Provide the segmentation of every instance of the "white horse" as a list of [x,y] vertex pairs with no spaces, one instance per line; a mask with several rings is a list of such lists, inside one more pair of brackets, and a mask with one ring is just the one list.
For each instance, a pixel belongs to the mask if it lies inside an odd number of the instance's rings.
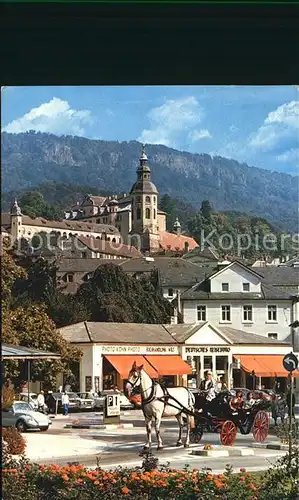
[[145,419],[147,434],[147,441],[144,447],[146,449],[151,448],[151,438],[152,420],[155,420],[155,428],[157,440],[157,450],[162,449],[163,445],[160,433],[161,417],[166,417],[175,416],[179,425],[179,433],[178,440],[176,445],[181,447],[182,443],[183,415],[187,417],[187,427],[186,438],[184,446],[189,448],[190,440],[190,430],[193,417],[185,410],[193,412],[195,400],[194,395],[185,387],[176,387],[163,390],[160,384],[153,381],[143,369],[143,365],[137,367],[136,362],[134,362],[128,376],[128,381],[126,385],[126,389],[129,397],[134,387],[140,387],[142,402],[142,407]]

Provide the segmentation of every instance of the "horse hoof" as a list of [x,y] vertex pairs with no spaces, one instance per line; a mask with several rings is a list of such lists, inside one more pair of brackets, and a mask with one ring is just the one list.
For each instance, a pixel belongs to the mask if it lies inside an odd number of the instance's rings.
[[188,448],[191,446],[189,444],[185,443],[184,446],[184,448]]
[[163,450],[163,446],[158,446],[157,449],[157,451],[162,450]]
[[182,446],[182,442],[177,442],[176,445],[176,447],[178,447]]

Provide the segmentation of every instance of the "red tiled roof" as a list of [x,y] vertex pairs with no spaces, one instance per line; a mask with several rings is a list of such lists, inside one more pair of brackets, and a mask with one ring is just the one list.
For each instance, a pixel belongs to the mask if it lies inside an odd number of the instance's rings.
[[185,244],[188,243],[188,251],[193,249],[198,246],[195,240],[191,237],[186,236],[182,234],[178,234],[166,232],[160,232],[160,247],[165,250],[180,251],[186,251]]
[[141,252],[134,247],[119,243],[112,242],[98,239],[91,237],[78,236],[78,240],[88,247],[90,249],[95,252],[102,252],[100,253],[115,255],[128,258],[139,257],[141,256]]

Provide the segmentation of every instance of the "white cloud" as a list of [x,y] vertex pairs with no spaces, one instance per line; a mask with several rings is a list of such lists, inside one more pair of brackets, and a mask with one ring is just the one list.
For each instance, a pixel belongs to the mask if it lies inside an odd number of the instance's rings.
[[189,137],[193,143],[194,142],[203,139],[207,138],[211,139],[212,137],[210,133],[207,129],[203,129],[199,130],[194,130],[189,133]]
[[266,151],[270,151],[276,148],[283,149],[283,145],[298,140],[299,118],[299,101],[291,101],[280,106],[275,110],[269,113],[263,124],[258,130],[250,139],[249,145],[254,148]]
[[277,160],[283,162],[296,162],[298,166],[299,160],[299,148],[293,148],[284,153],[277,156]]
[[84,125],[92,124],[93,121],[90,110],[76,110],[71,108],[68,102],[55,97],[48,102],[41,104],[39,107],[33,108],[27,113],[21,117],[9,123],[4,129],[6,132],[15,133],[25,132],[31,130],[51,133],[59,135],[74,135],[83,136],[85,131]]
[[115,116],[115,113],[109,108],[107,108],[106,111],[107,115],[113,117]]
[[198,102],[195,97],[191,96],[175,100],[167,100],[163,105],[151,109],[148,115],[151,127],[143,130],[138,140],[145,143],[158,144],[162,144],[166,146],[175,146],[177,137],[183,132],[188,130],[192,127],[196,126],[201,121],[203,114]]

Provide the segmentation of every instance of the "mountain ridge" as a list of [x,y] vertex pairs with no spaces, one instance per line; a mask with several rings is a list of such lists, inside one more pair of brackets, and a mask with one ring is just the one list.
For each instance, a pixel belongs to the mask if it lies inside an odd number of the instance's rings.
[[[263,169],[220,157],[212,157],[206,154],[194,154],[156,145],[148,145],[146,149],[152,171],[152,179],[161,194],[168,194],[174,198],[178,198],[198,209],[203,199],[209,199],[217,210],[222,211],[232,210],[263,217],[280,224],[287,231],[298,231],[298,177],[278,172]],[[40,184],[53,181],[61,183],[93,185],[102,190],[111,190],[129,192],[135,179],[141,145],[136,141],[125,142],[96,140],[73,136],[56,136],[52,134],[30,132],[17,134],[2,133],[2,188],[5,192],[21,188],[28,189],[36,187]]]

